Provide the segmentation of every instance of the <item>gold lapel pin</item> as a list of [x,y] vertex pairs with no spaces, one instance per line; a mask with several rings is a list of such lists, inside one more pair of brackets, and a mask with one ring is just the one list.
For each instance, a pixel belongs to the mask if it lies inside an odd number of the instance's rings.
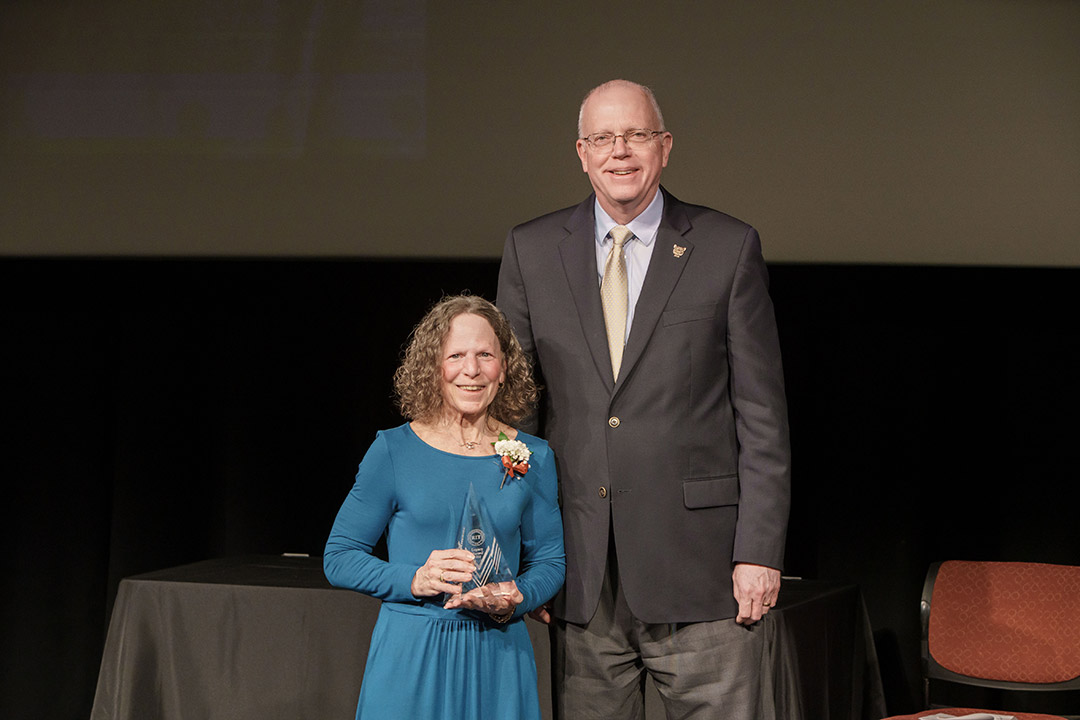
[[676,258],[681,258],[687,248],[675,244],[673,247],[673,256]]

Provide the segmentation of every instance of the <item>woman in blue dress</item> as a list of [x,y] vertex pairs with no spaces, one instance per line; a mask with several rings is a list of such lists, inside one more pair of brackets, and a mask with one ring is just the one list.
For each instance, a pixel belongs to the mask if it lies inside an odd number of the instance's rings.
[[[438,302],[415,328],[394,382],[400,408],[408,423],[379,433],[361,463],[353,487],[339,511],[324,551],[324,570],[330,582],[383,600],[373,633],[356,715],[358,720],[412,718],[540,719],[536,667],[523,616],[551,598],[564,582],[565,564],[554,458],[546,442],[512,427],[534,407],[537,393],[527,361],[504,316],[490,303],[476,296],[452,296]],[[480,498],[514,579],[484,584],[472,551],[455,546],[467,496]],[[385,532],[388,560],[375,557],[373,548]]]

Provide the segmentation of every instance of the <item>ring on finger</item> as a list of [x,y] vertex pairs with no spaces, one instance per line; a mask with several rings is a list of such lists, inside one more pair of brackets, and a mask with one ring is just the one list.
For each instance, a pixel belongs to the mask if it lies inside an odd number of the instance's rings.
[[445,574],[444,572],[441,572],[439,577],[439,581],[443,583],[446,583]]

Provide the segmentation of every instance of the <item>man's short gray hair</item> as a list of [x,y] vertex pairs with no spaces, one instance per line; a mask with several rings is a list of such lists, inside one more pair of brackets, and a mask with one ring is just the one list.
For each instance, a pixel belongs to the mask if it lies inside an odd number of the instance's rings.
[[583,114],[586,103],[594,93],[620,85],[635,88],[642,92],[648,99],[658,121],[659,127],[650,129],[666,131],[662,113],[654,92],[648,87],[635,82],[621,79],[615,79],[604,83],[594,88],[587,93],[582,102],[579,111],[577,130],[579,138],[583,137]]

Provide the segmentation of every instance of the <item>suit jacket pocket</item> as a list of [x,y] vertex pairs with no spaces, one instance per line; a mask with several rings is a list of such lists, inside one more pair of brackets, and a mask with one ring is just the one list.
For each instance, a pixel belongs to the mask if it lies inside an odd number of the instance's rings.
[[739,482],[737,474],[712,478],[696,478],[683,481],[684,501],[684,506],[690,509],[721,506],[738,504],[739,496]]
[[669,309],[662,314],[662,321],[663,325],[668,326],[692,321],[712,319],[715,315],[716,311],[716,306],[713,302],[708,304],[691,306],[689,307]]

